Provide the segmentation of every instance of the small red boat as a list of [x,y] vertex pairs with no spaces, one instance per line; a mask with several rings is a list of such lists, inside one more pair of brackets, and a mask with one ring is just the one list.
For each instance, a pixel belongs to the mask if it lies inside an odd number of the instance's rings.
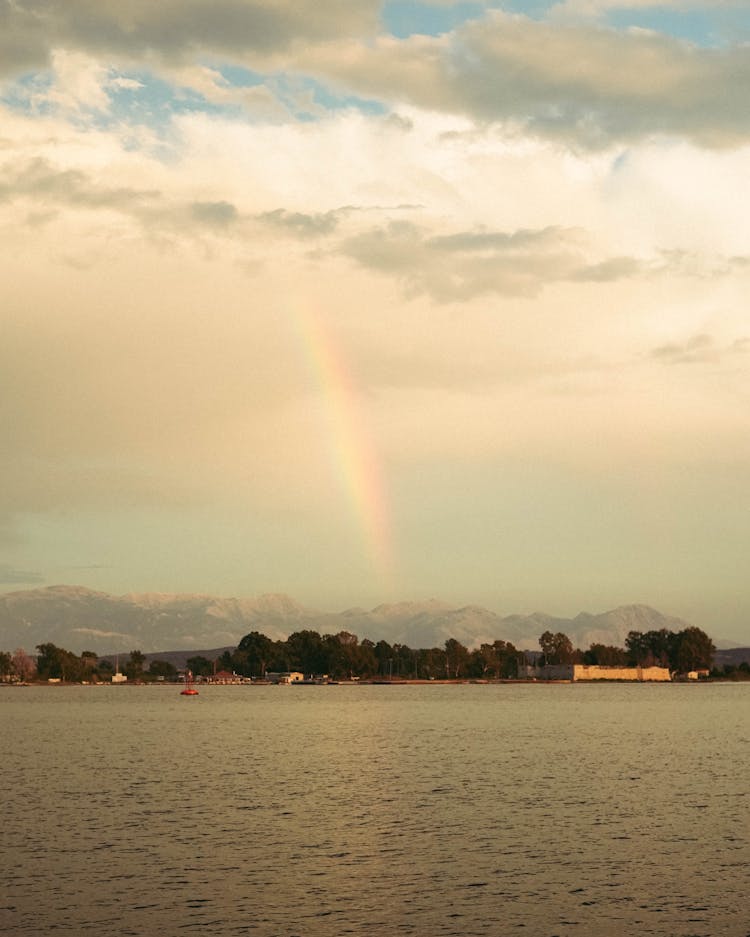
[[193,686],[193,677],[192,673],[189,669],[185,675],[185,688],[181,691],[181,695],[190,696],[195,696],[199,694],[199,691]]

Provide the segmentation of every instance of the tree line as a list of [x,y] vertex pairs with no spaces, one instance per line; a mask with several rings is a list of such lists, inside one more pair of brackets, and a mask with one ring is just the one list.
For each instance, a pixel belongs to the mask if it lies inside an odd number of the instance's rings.
[[[0,651],[0,679],[22,682],[56,680],[71,682],[110,681],[116,667],[109,658],[101,658],[93,651],[85,650],[80,655],[48,642],[36,646],[37,654],[35,658],[19,648],[13,653]],[[167,680],[176,680],[178,676],[177,668],[169,662],[154,660],[146,668],[146,656],[139,650],[133,650],[123,662],[122,670],[129,680],[155,681],[160,677]]]
[[[274,640],[256,631],[244,636],[235,649],[224,653],[214,661],[199,655],[187,659],[186,666],[196,676],[210,677],[218,671],[229,671],[242,677],[261,678],[268,672],[300,672],[306,674],[326,674],[334,678],[400,678],[453,679],[476,678],[494,679],[511,678],[517,675],[520,652],[509,642],[497,640],[472,650],[451,637],[441,647],[414,649],[404,644],[362,639],[346,631],[333,635],[322,635],[312,629],[292,633],[286,640]],[[48,642],[38,645],[35,659],[20,649],[13,654],[0,651],[0,679],[76,682],[110,680],[115,669],[110,659],[100,658],[92,650],[77,654]],[[147,657],[139,650],[133,650],[122,662],[122,672],[132,681],[177,680],[178,669],[168,661],[152,660],[147,664]]]
[[[677,633],[664,629],[645,632],[629,631],[623,648],[595,643],[585,650],[574,648],[568,635],[546,631],[539,638],[540,653],[521,652],[510,642],[499,639],[471,650],[453,637],[433,648],[412,648],[405,644],[361,639],[347,631],[323,635],[308,629],[295,632],[282,640],[274,640],[257,630],[245,635],[236,647],[214,660],[198,655],[187,659],[187,667],[197,676],[209,677],[221,669],[248,678],[262,678],[269,672],[300,672],[307,675],[326,674],[335,679],[512,679],[518,676],[519,666],[531,657],[537,664],[585,664],[605,666],[662,666],[677,674],[711,668],[715,647],[707,634],[692,625]],[[55,679],[64,682],[110,681],[114,668],[112,661],[88,650],[79,655],[48,642],[38,645],[35,659],[20,648],[13,653],[0,652],[0,679],[26,681]],[[177,680],[178,672],[174,665],[164,660],[150,660],[139,650],[132,650],[121,666],[129,681]],[[737,680],[745,674],[738,668]]]
[[[348,631],[322,635],[313,630],[305,629],[291,634],[286,640],[275,641],[256,630],[244,636],[235,650],[225,652],[218,660],[219,667],[247,677],[262,677],[268,672],[300,672],[306,674],[326,674],[336,679],[367,678],[461,679],[466,678],[502,679],[516,677],[518,670],[519,652],[512,643],[501,640],[482,644],[479,648],[471,650],[454,638],[449,638],[441,647],[425,648],[412,648],[405,644],[359,638]],[[209,675],[213,663],[204,659],[194,659],[187,664],[193,664],[194,673]]]
[[697,627],[690,626],[678,632],[662,629],[644,632],[632,630],[627,635],[624,648],[593,643],[586,652],[574,648],[566,634],[545,631],[538,641],[542,652],[541,663],[568,664],[576,663],[593,665],[626,667],[631,666],[658,666],[667,668],[673,673],[686,673],[697,670],[711,670],[716,648],[708,635]]

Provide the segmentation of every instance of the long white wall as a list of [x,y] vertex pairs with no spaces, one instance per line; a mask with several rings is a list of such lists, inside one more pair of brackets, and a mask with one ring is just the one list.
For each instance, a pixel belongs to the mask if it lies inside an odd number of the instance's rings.
[[650,681],[665,682],[671,679],[669,669],[661,667],[612,667],[592,665],[548,665],[537,669],[536,675],[539,679],[583,681],[590,680],[612,680],[636,682],[641,681]]

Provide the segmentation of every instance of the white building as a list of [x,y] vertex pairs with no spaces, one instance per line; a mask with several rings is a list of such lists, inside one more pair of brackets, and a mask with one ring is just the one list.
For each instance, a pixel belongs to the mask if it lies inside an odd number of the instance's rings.
[[271,683],[278,684],[286,684],[304,681],[304,674],[299,672],[266,672],[265,676],[265,680]]
[[668,668],[654,666],[650,667],[625,667],[590,665],[574,664],[563,664],[561,665],[545,665],[540,667],[528,666],[523,668],[525,676],[540,680],[558,680],[571,682],[601,680],[639,682],[667,682],[672,679]]

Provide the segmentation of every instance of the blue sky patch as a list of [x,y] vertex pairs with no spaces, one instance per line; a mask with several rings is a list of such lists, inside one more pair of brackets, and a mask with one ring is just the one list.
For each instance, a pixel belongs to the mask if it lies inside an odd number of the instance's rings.
[[[735,31],[730,24],[735,18],[739,26],[739,14],[733,17],[726,11],[719,16],[715,11],[701,10],[685,10],[649,8],[637,10],[613,10],[608,13],[605,19],[606,24],[618,29],[638,27],[692,42],[697,45],[706,46],[720,45],[732,39]],[[745,12],[741,17],[745,22],[745,35],[747,35],[748,16]]]
[[123,77],[135,78],[141,85],[136,88],[123,88],[113,87],[109,89],[112,117],[123,121],[157,127],[169,122],[173,115],[195,112],[212,113],[219,113],[224,109],[208,101],[198,92],[185,88],[175,89],[170,83],[143,72]]
[[383,25],[387,32],[398,38],[405,38],[415,34],[437,36],[450,31],[464,22],[481,17],[486,9],[486,4],[474,2],[459,3],[451,6],[434,6],[410,0],[392,0],[385,4],[382,13]]
[[[176,86],[146,71],[136,71],[125,74],[112,71],[106,88],[110,107],[103,109],[81,107],[80,111],[67,111],[66,116],[73,124],[83,120],[87,125],[103,129],[116,125],[146,126],[159,133],[167,133],[173,117],[190,113],[231,116],[236,119],[253,119],[240,102],[212,102],[197,90]],[[266,85],[296,120],[311,121],[321,119],[332,111],[355,110],[369,116],[385,114],[388,110],[378,101],[339,92],[307,76],[283,74],[263,75],[241,67],[211,62],[209,66],[222,76],[228,90]],[[59,105],[50,94],[54,87],[55,77],[51,70],[22,76],[6,88],[0,99],[6,106],[21,112],[49,115],[59,111]]]
[[[717,8],[708,4],[700,8],[689,9],[669,8],[654,2],[653,6],[637,9],[629,8],[626,0],[621,6],[604,12],[600,22],[618,30],[639,27],[708,47],[750,40],[750,14],[746,8]],[[468,21],[480,18],[489,10],[494,9],[539,20],[546,19],[551,9],[558,5],[558,0],[499,0],[490,3],[462,2],[447,6],[438,6],[416,0],[389,0],[384,6],[382,16],[384,29],[398,39],[417,34],[437,36],[450,31]]]
[[231,85],[235,87],[256,87],[264,84],[265,80],[264,75],[244,67],[233,64],[217,63],[210,63],[210,67],[221,73],[222,77]]
[[[282,101],[290,107],[291,103],[284,91],[301,90],[312,92],[314,103],[327,111],[340,110],[358,110],[368,115],[376,116],[385,113],[386,109],[379,101],[360,98],[354,95],[338,94],[323,84],[309,77],[300,76],[294,83],[293,87],[289,86],[288,80],[277,80],[274,84],[274,89],[281,92]],[[294,107],[291,108],[294,113]]]
[[506,12],[523,15],[533,19],[543,19],[551,7],[556,4],[548,0],[504,0],[504,2],[492,5]]

